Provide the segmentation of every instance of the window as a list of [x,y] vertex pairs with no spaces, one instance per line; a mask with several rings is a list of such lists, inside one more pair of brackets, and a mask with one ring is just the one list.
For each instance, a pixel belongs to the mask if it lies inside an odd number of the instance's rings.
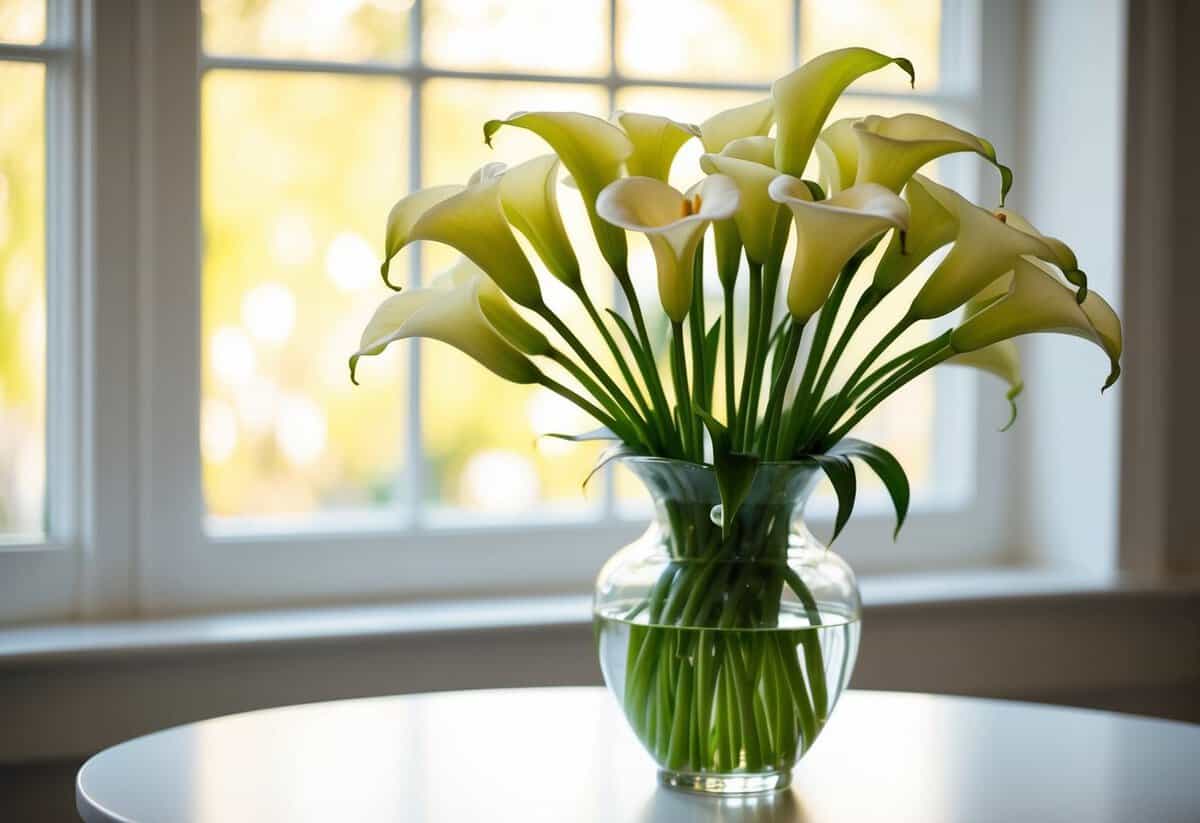
[[[506,130],[491,151],[482,142],[481,122],[521,109],[652,110],[690,121],[767,94],[769,81],[809,55],[852,42],[911,57],[919,70],[916,92],[885,71],[857,82],[834,116],[919,110],[989,134],[1002,148],[1012,142],[1007,97],[981,103],[981,65],[1013,62],[1005,37],[981,41],[981,6],[974,0],[738,0],[520,0],[368,0],[328,3],[311,0],[208,0],[139,9],[82,3],[83,41],[94,44],[97,66],[84,66],[84,109],[120,121],[86,165],[55,132],[74,66],[68,28],[74,3],[0,0],[0,344],[0,536],[27,533],[84,552],[83,574],[134,580],[116,604],[155,612],[403,594],[583,588],[604,556],[637,532],[644,517],[633,483],[617,474],[579,492],[595,449],[536,438],[545,431],[582,430],[589,423],[545,390],[508,386],[436,343],[410,344],[362,366],[361,387],[350,386],[345,363],[366,318],[385,294],[377,275],[384,215],[393,201],[415,186],[460,180],[487,160],[514,162],[547,150],[533,136]],[[1005,548],[1002,535],[980,543],[1009,504],[1002,493],[976,497],[978,455],[993,477],[1006,466],[990,433],[995,391],[977,406],[974,377],[950,371],[910,387],[864,435],[889,444],[908,467],[917,492],[907,561],[891,560],[889,511],[866,494],[842,549],[867,570],[995,559]],[[118,367],[117,347],[97,353],[93,380],[128,374],[127,410],[70,406],[68,353],[54,331],[69,303],[63,262],[71,227],[50,225],[67,176],[100,168],[120,144],[136,185],[97,188],[92,202],[129,215],[131,243],[114,253],[134,275],[120,297],[133,314],[128,325],[96,320],[100,306],[84,304],[84,313],[134,361]],[[70,422],[85,425],[93,414],[128,426],[127,459],[111,465],[97,457],[109,441],[85,426],[98,465],[78,492],[100,522],[110,513],[95,502],[117,475],[134,496],[118,547],[54,516],[72,497],[55,475],[69,470]],[[594,295],[615,288],[590,243],[581,206],[565,193],[560,199]],[[416,285],[450,263],[448,249],[414,247],[392,268],[397,278]],[[994,182],[980,163],[953,156],[933,170],[969,194]],[[136,84],[88,83],[88,71],[125,66]],[[632,265],[648,279],[654,274],[650,251],[634,238]],[[691,178],[699,146],[688,146],[675,163],[681,181]],[[966,560],[955,540],[972,537]]]

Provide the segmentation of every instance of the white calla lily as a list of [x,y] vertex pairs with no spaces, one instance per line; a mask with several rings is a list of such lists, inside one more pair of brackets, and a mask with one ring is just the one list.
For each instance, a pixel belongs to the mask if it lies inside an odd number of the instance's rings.
[[[496,309],[496,299],[505,300],[498,292],[486,293],[495,288],[487,277],[479,273],[465,277],[460,284],[451,288],[416,289],[392,296],[379,307],[363,332],[359,349],[349,359],[351,379],[354,380],[357,363],[360,357],[378,355],[392,342],[403,339],[421,337],[438,340],[459,349],[503,379],[516,383],[532,383],[541,381],[542,374],[524,354],[506,340],[492,324],[483,306],[488,301],[492,315],[504,314],[502,309]],[[507,310],[517,315],[508,305]]]
[[796,233],[796,250],[787,296],[788,310],[795,320],[804,321],[817,312],[825,302],[838,275],[853,256],[871,241],[890,229],[905,231],[908,223],[908,206],[902,199],[882,186],[871,184],[856,185],[822,201],[813,201],[811,191],[805,182],[789,175],[780,175],[769,186],[770,197],[791,209]]
[[1013,182],[1010,170],[998,162],[995,150],[990,142],[935,118],[920,114],[909,113],[891,117],[869,116],[856,121],[852,127],[858,142],[855,182],[874,182],[898,192],[919,169],[936,158],[953,153],[972,152],[979,154],[998,168],[1002,179],[1001,204]]
[[957,354],[945,361],[949,365],[955,365],[976,369],[1000,378],[1007,384],[1006,398],[1009,402],[1011,411],[1009,419],[1001,430],[1007,430],[1015,420],[1017,415],[1016,398],[1023,392],[1024,385],[1021,375],[1019,352],[1014,340],[1006,339],[981,348]]
[[865,48],[848,48],[825,53],[807,62],[794,71],[775,81],[771,89],[777,129],[775,167],[786,174],[800,176],[803,172],[820,131],[839,96],[852,82],[863,75],[895,63],[916,81],[912,64],[904,58],[890,57]]
[[755,162],[721,154],[706,154],[701,157],[700,165],[707,174],[722,174],[732,179],[738,188],[739,206],[733,217],[740,241],[750,261],[761,264],[766,261],[771,250],[774,233],[781,206],[769,195],[768,186],[779,174],[774,168]]
[[557,177],[560,161],[555,154],[547,154],[530,160],[506,171],[500,179],[500,198],[504,213],[510,224],[526,237],[553,276],[575,291],[581,286],[580,268],[561,217],[557,202]]
[[893,235],[875,271],[873,285],[880,294],[888,293],[902,282],[923,262],[936,251],[954,240],[958,230],[958,219],[924,188],[923,179],[918,176],[910,180],[904,190],[903,196],[909,206],[910,215],[908,231],[902,236],[898,234]]
[[626,112],[617,112],[613,117],[633,144],[633,151],[625,161],[626,169],[630,176],[647,176],[666,182],[674,159],[679,150],[687,141],[700,135],[698,127],[657,115]]
[[751,136],[730,141],[719,153],[720,155],[741,160],[749,161],[772,168],[775,149],[775,139],[767,136]]
[[528,130],[542,138],[556,153],[582,195],[596,239],[602,254],[611,267],[620,274],[626,270],[627,248],[624,233],[597,217],[595,209],[596,198],[605,186],[620,177],[623,164],[635,149],[628,136],[617,126],[598,117],[574,112],[519,112],[504,120],[491,120],[483,125],[484,137],[489,146],[496,132],[503,126],[507,125]]
[[410,240],[411,229],[424,213],[437,204],[464,190],[462,185],[442,185],[419,190],[399,200],[390,210],[386,224],[384,257],[380,270],[384,283],[390,288],[399,289],[389,281],[389,270],[391,261],[395,256]]
[[455,263],[435,277],[429,286],[433,290],[449,291],[479,279],[478,296],[481,310],[498,333],[525,354],[536,356],[551,356],[553,350],[547,338],[538,330],[526,321],[484,271],[466,257],[460,257]]
[[698,128],[701,141],[706,153],[720,153],[730,142],[743,138],[766,135],[773,123],[774,105],[772,98],[768,97],[759,101],[725,110],[710,117],[701,123]]
[[481,175],[481,181],[446,199],[426,211],[411,228],[407,241],[424,240],[443,243],[454,248],[477,264],[514,302],[536,310],[544,305],[536,275],[515,238],[503,210],[500,193],[502,177]]
[[727,176],[715,174],[709,176],[685,195],[659,180],[645,177],[629,177],[614,182],[604,189],[597,200],[597,213],[614,226],[643,233],[647,236],[656,259],[660,297],[664,310],[673,322],[682,322],[691,306],[693,283],[693,266],[699,241],[710,222],[731,218],[738,208],[739,198],[737,184]]
[[957,230],[951,250],[930,276],[912,303],[910,317],[918,319],[930,319],[942,316],[963,305],[979,291],[1015,266],[1017,259],[1023,255],[1031,255],[1054,264],[1078,277],[1075,255],[1060,241],[1049,242],[1039,232],[1022,230],[1015,221],[1010,225],[1007,218],[976,206],[955,192],[918,174],[912,178],[957,222]]
[[825,128],[818,137],[815,146],[820,168],[820,182],[827,192],[832,195],[854,184],[857,173],[858,159],[858,138],[853,125],[858,122],[858,118],[845,118],[836,121]]
[[958,353],[974,351],[1004,340],[1026,334],[1043,332],[1065,334],[1084,338],[1098,345],[1110,358],[1110,372],[1103,388],[1111,386],[1120,374],[1119,362],[1123,347],[1120,321],[1110,305],[1094,291],[1089,291],[1081,304],[1077,300],[1076,294],[1053,268],[1032,255],[1022,255],[1017,260],[1004,295],[985,304],[952,332],[950,342],[952,349]]

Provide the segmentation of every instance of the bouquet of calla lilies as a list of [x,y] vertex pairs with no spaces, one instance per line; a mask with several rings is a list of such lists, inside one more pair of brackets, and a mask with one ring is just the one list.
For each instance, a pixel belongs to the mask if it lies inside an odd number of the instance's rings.
[[[1039,332],[1069,334],[1093,341],[1110,359],[1106,389],[1117,379],[1122,345],[1120,321],[1108,303],[1090,289],[1071,249],[1002,205],[1013,178],[987,140],[919,113],[826,121],[844,88],[866,73],[893,67],[915,77],[910,62],[863,48],[848,48],[820,55],[774,83],[768,99],[715,114],[697,126],[650,114],[619,113],[610,121],[575,112],[521,112],[482,126],[488,145],[508,129],[526,129],[542,138],[553,152],[511,168],[489,163],[463,184],[422,189],[400,200],[388,215],[383,279],[398,292],[383,302],[370,320],[349,366],[403,338],[426,337],[454,346],[506,381],[544,386],[577,404],[603,427],[576,438],[619,440],[614,453],[658,456],[714,466],[728,520],[762,461],[814,460],[829,475],[840,501],[835,533],[844,525],[853,502],[853,456],[879,474],[897,506],[898,528],[908,501],[908,484],[896,459],[881,448],[847,436],[862,419],[904,385],[942,362],[976,367],[1008,381],[1010,402],[1022,389],[1014,337]],[[624,298],[623,311],[598,309],[587,290],[557,203],[565,168],[569,196],[581,196],[596,243]],[[919,172],[936,157],[961,152],[975,153],[998,170],[1000,208],[981,208]],[[929,255],[950,247],[905,309],[842,380],[836,368],[865,322]],[[549,273],[574,293],[608,349],[607,369],[545,301],[538,276],[513,232],[521,233]],[[401,290],[389,279],[389,260],[415,240],[453,246],[463,258],[426,288]],[[627,233],[644,234],[655,257],[659,303],[668,323],[650,324],[628,268]],[[704,147],[696,184],[681,193],[666,182],[678,149],[696,138]],[[962,311],[951,330],[899,354],[890,349],[910,326]],[[724,304],[720,318],[706,319],[703,248],[710,234]],[[734,298],[742,276],[748,279],[748,303]],[[855,301],[845,299],[854,280],[867,282]],[[803,177],[815,151],[819,179]],[[649,331],[667,325],[667,341]]]

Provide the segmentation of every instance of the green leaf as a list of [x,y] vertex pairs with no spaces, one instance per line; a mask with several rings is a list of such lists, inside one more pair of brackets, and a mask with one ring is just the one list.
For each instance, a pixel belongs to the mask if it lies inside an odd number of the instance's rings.
[[585,490],[595,474],[608,464],[613,461],[624,457],[636,455],[638,452],[634,449],[624,444],[620,444],[607,449],[600,454],[596,462],[591,468],[581,484],[583,489]]
[[704,405],[711,410],[715,383],[715,376],[719,352],[721,319],[719,316],[712,325],[705,336],[704,346],[705,382],[706,395]]
[[824,472],[833,486],[838,500],[838,508],[835,520],[834,530],[829,542],[833,543],[839,535],[849,519],[854,506],[856,491],[856,481],[855,470],[849,457],[835,454],[822,454],[810,456]]
[[911,496],[909,483],[901,464],[891,453],[879,446],[865,441],[853,438],[845,438],[835,445],[827,454],[859,458],[881,479],[891,498],[896,512],[896,525],[894,531],[894,539],[898,535],[907,514]]
[[730,526],[749,493],[761,459],[756,455],[742,453],[733,451],[732,435],[728,428],[703,409],[695,409],[696,413],[706,425],[712,442],[714,468],[722,503],[722,531],[724,536],[728,536]]
[[554,433],[542,433],[538,438],[551,438],[569,441],[578,443],[582,442],[601,441],[618,441],[622,439],[607,427],[601,427],[587,432],[576,434]]

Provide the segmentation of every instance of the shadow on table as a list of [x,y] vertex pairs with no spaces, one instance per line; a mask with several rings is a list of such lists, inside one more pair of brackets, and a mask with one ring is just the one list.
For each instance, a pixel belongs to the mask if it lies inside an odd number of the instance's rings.
[[660,787],[651,795],[638,819],[639,823],[673,823],[677,821],[719,821],[733,823],[803,823],[809,820],[798,797],[791,789],[769,794],[722,798],[711,798]]

